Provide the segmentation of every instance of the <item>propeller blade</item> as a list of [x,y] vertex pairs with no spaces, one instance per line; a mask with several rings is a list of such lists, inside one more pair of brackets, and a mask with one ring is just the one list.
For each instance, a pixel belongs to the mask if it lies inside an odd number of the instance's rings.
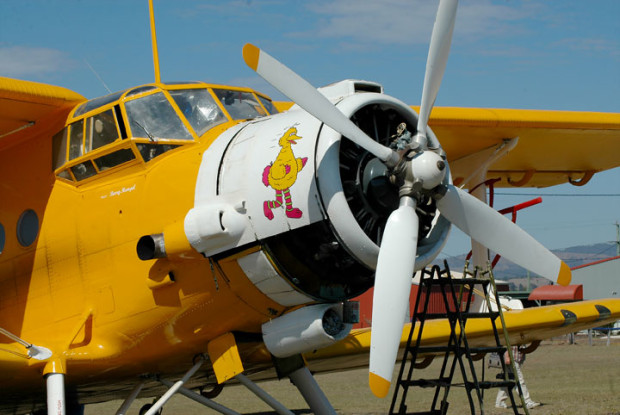
[[391,213],[388,219],[380,248],[375,279],[373,302],[371,342],[369,372],[369,382],[372,392],[378,397],[385,397],[389,390],[402,332],[408,306],[417,247],[419,221],[414,206],[401,204],[399,208]]
[[562,285],[568,285],[571,280],[571,272],[569,267],[561,260],[513,222],[470,194],[450,184],[446,195],[437,202],[437,206],[442,215],[473,239],[507,259],[539,275],[555,281]]
[[441,0],[439,6],[435,21],[431,38],[424,81],[422,97],[417,129],[420,134],[426,136],[426,131],[429,117],[440,87],[447,63],[455,22],[458,0]]
[[268,54],[252,44],[246,44],[243,49],[243,57],[247,65],[283,94],[289,98],[306,111],[342,135],[348,138],[383,161],[395,165],[398,160],[398,156],[393,150],[375,141],[368,136],[352,122],[323,95],[309,83],[283,64]]

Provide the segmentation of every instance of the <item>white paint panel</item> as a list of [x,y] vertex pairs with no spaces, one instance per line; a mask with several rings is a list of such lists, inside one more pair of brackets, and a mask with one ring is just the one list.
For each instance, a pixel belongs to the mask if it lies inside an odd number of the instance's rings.
[[279,275],[262,251],[258,251],[236,260],[246,275],[254,284],[263,293],[274,301],[285,306],[290,306],[308,303],[314,300],[311,298],[298,292],[283,278]]

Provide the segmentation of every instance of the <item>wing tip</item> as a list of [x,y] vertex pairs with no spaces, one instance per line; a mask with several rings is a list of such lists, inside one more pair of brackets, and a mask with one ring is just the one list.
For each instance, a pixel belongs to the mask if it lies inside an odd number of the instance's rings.
[[380,376],[373,373],[369,373],[369,382],[370,388],[374,395],[379,398],[383,398],[387,396],[390,386],[391,382],[387,380]]
[[243,58],[247,65],[255,71],[257,71],[260,53],[260,49],[257,47],[249,43],[244,45],[242,52]]
[[569,285],[571,281],[572,277],[572,273],[570,268],[565,262],[561,261],[560,269],[558,275],[557,279],[557,283],[563,286]]

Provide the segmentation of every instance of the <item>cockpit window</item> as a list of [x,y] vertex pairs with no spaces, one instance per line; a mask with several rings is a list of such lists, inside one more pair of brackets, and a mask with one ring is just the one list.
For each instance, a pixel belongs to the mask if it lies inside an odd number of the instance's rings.
[[53,136],[53,146],[52,163],[53,169],[57,169],[65,164],[67,157],[67,134],[68,128],[65,127],[59,132]]
[[84,154],[83,141],[83,132],[84,120],[82,119],[70,125],[69,155],[69,160],[71,160],[81,156]]
[[125,91],[120,91],[108,95],[90,100],[84,103],[77,108],[74,114],[74,117],[77,117],[102,106],[110,103],[119,99],[124,92]]
[[267,115],[264,110],[258,102],[256,98],[252,93],[235,90],[218,89],[214,89],[215,93],[220,100],[227,111],[233,119],[238,120],[251,119]]
[[188,89],[182,90],[170,91],[170,94],[198,136],[202,136],[205,132],[216,125],[227,121],[227,119],[210,94],[207,89]]
[[111,109],[87,119],[86,129],[87,133],[85,148],[87,153],[105,145],[113,142],[119,138],[119,134],[116,126],[117,124],[115,120],[113,110]]
[[271,101],[259,95],[257,95],[260,101],[268,112],[271,114],[275,114],[279,112],[278,111],[275,107]]
[[162,139],[193,140],[192,136],[185,126],[181,121],[166,97],[162,92],[159,92],[126,102],[125,106],[132,134],[135,137],[142,137],[151,139],[153,142]]

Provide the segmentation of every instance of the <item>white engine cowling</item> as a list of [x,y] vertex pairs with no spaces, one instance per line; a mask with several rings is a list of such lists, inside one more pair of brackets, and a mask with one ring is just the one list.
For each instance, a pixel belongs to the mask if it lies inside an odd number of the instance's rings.
[[[193,247],[207,256],[214,256],[248,247],[259,246],[278,274],[297,291],[321,301],[342,301],[360,294],[372,286],[381,237],[387,217],[398,205],[398,187],[390,183],[377,159],[304,111],[294,106],[289,111],[241,124],[223,133],[204,154],[197,183],[195,205],[185,218],[185,233]],[[351,84],[344,88],[332,85],[325,91],[337,93],[332,99],[340,110],[373,138],[389,146],[399,123],[406,123],[408,131],[415,131],[417,116],[411,108],[397,99],[378,92],[358,92],[369,90],[367,86],[357,87],[354,81],[342,81]],[[423,268],[440,252],[449,231],[449,223],[436,210],[431,199],[427,204],[419,203],[420,232],[416,263],[417,270]],[[434,135],[429,131],[430,142],[436,142]]]

